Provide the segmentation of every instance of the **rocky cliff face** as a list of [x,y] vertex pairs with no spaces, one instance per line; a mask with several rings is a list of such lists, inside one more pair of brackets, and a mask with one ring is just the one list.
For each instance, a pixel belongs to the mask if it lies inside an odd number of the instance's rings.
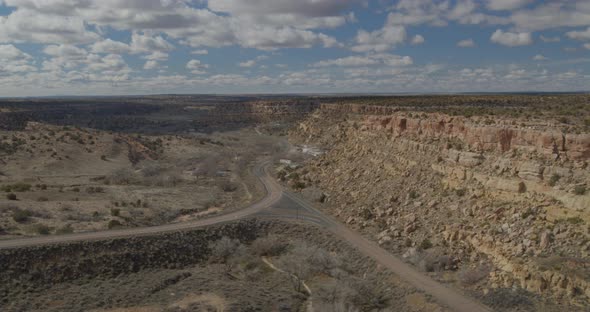
[[488,293],[490,289],[518,287],[553,298],[585,305],[590,298],[590,191],[585,191],[590,185],[590,135],[586,133],[563,133],[554,124],[501,118],[478,117],[466,118],[433,113],[395,112],[395,108],[354,105],[324,105],[290,133],[293,141],[324,146],[330,151],[309,163],[292,176],[308,188],[319,188],[327,194],[327,203],[322,206],[343,221],[365,233],[393,252],[405,255],[409,261],[416,261],[417,255],[424,259],[447,259],[445,267],[459,271],[454,280],[461,281],[467,271],[490,267],[479,281],[468,287]]
[[258,101],[232,103],[223,103],[212,105],[209,110],[203,112],[196,120],[198,123],[211,124],[221,123],[228,124],[236,123],[275,122],[299,120],[316,110],[319,106],[319,102],[312,100],[264,100]]

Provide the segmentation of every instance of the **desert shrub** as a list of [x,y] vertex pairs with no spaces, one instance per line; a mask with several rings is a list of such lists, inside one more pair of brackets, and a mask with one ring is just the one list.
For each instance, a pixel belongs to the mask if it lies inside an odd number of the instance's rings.
[[105,191],[103,187],[97,187],[89,186],[91,187],[87,187],[85,191],[89,194],[98,193],[104,193],[104,191]]
[[407,259],[421,270],[427,272],[437,272],[446,270],[453,269],[455,265],[451,257],[446,255],[440,254],[440,252],[436,250],[432,252],[425,251],[421,250],[417,250]]
[[31,190],[32,186],[31,184],[25,183],[17,183],[12,186],[12,190],[15,192],[27,192]]
[[278,262],[278,266],[283,270],[289,273],[289,277],[292,284],[294,290],[299,293],[302,293],[304,288],[302,282],[308,278],[312,275],[312,269],[307,260],[309,256],[308,250],[303,246],[299,246],[294,249],[291,253],[284,255],[280,258]]
[[307,186],[306,185],[305,183],[301,181],[298,181],[294,183],[293,186],[296,189],[303,189]]
[[141,170],[141,172],[142,176],[147,178],[149,177],[153,177],[161,175],[165,170],[162,166],[156,164],[154,165],[147,166]]
[[410,200],[411,199],[415,199],[418,198],[419,195],[418,194],[415,190],[411,190],[408,195],[409,195]]
[[466,194],[466,190],[464,189],[456,189],[455,192],[457,196],[461,197],[465,195]]
[[130,169],[124,168],[115,171],[111,174],[108,180],[110,184],[123,185],[133,184],[136,180],[135,173]]
[[518,185],[518,191],[519,193],[523,193],[527,191],[527,188],[525,183],[521,181]]
[[228,181],[224,181],[220,186],[220,189],[224,192],[235,192],[238,188],[237,184]]
[[18,223],[22,223],[27,222],[32,215],[33,215],[31,211],[27,210],[19,209],[21,208],[17,208],[13,210],[13,212],[12,217],[14,221]]
[[342,262],[324,249],[314,246],[309,245],[303,242],[298,242],[290,252],[282,255],[278,260],[277,264],[280,268],[289,273],[292,284],[295,291],[299,292],[303,292],[302,282],[318,273],[323,274],[332,275],[341,266]]
[[122,223],[120,221],[116,220],[110,220],[107,225],[108,229],[112,229],[122,227]]
[[59,235],[70,234],[74,232],[74,230],[70,224],[69,224],[67,225],[66,225],[57,229],[55,233]]
[[117,217],[120,215],[120,209],[118,208],[111,208],[110,211],[111,215]]
[[314,310],[330,312],[340,312],[344,311],[349,312],[355,312],[360,311],[349,302],[349,299],[353,296],[354,292],[347,284],[337,280],[324,283],[314,290]]
[[16,201],[17,199],[17,195],[13,193],[10,193],[6,195],[6,198],[9,200]]
[[490,267],[481,265],[475,268],[465,268],[458,272],[458,277],[460,282],[464,285],[470,286],[477,283],[488,276],[490,272]]
[[40,235],[46,235],[50,234],[51,228],[48,226],[47,225],[38,223],[39,224],[34,224],[30,226],[29,231]]
[[281,238],[275,235],[267,235],[269,236],[257,238],[256,240],[251,243],[250,249],[253,253],[259,256],[277,256],[283,253],[286,249],[288,245],[287,243],[281,240]]
[[420,244],[420,248],[424,250],[431,248],[433,245],[431,241],[427,238],[425,238]]
[[240,267],[244,271],[249,271],[255,266],[257,266],[256,262],[246,248],[238,239],[231,239],[227,237],[223,237],[219,241],[213,242],[209,245],[210,251],[210,256],[209,261],[216,263],[224,264],[225,271],[229,273],[231,271],[236,267]]
[[561,178],[561,176],[557,174],[553,174],[550,178],[548,184],[551,186],[555,186],[557,183]]
[[71,191],[76,192],[80,192],[80,188],[79,187],[75,187],[71,189],[73,190]]
[[6,185],[2,186],[2,190],[5,192],[26,192],[31,190],[32,186],[31,184],[23,183],[15,183],[17,184],[10,185]]
[[42,196],[40,197],[38,197],[37,200],[39,202],[46,202],[50,200],[46,197]]
[[530,297],[530,294],[525,290],[521,288],[511,289],[513,288],[500,288],[494,289],[492,288],[489,293],[482,298],[482,302],[489,307],[493,308],[495,310],[516,310],[520,307],[524,307],[530,309],[534,304]]
[[569,223],[574,225],[583,224],[584,224],[584,220],[578,216],[574,217],[571,217],[565,220]]
[[307,260],[315,273],[320,273],[331,275],[333,271],[338,268],[342,265],[341,260],[330,253],[326,250],[321,248],[313,247],[309,249],[312,252]]
[[106,155],[101,155],[100,158],[102,161],[107,161],[107,159]]
[[278,180],[283,181],[285,181],[287,173],[285,170],[282,170],[278,172],[277,175]]
[[18,209],[18,207],[12,204],[0,204],[0,213],[5,213],[11,211],[15,211],[13,210]]
[[207,157],[199,164],[199,166],[194,172],[195,175],[203,177],[211,177],[215,176],[217,172],[219,167],[218,163],[218,159],[217,155],[211,155]]
[[347,282],[348,286],[353,292],[349,295],[349,299],[355,307],[362,311],[379,311],[387,307],[389,300],[388,289],[381,284],[375,282],[379,278],[374,274],[370,274],[365,278],[350,278]]
[[241,245],[240,240],[233,239],[226,237],[222,237],[221,239],[211,243],[209,246],[210,252],[210,261],[214,262],[219,263],[227,264],[229,259],[233,256]]
[[587,190],[585,185],[577,185],[574,189],[574,194],[579,195],[583,195],[585,194]]
[[183,182],[183,179],[179,176],[175,174],[165,174],[167,175],[162,175],[158,177],[152,178],[154,179],[149,179],[145,181],[148,184],[150,184],[162,187],[173,187]]
[[422,270],[426,272],[437,272],[452,269],[454,264],[450,256],[444,255],[429,254],[418,263],[418,267]]

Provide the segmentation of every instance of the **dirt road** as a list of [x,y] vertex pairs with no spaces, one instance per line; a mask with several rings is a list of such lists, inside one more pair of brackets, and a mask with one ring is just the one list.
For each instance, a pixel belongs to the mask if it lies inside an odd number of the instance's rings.
[[0,240],[0,249],[13,248],[50,244],[64,243],[80,241],[102,240],[107,239],[121,238],[133,236],[151,235],[160,233],[171,232],[188,229],[229,222],[249,217],[269,207],[280,200],[282,193],[281,187],[273,181],[272,177],[266,172],[268,163],[263,163],[254,168],[254,172],[266,189],[266,196],[261,200],[243,209],[231,213],[200,220],[180,223],[175,223],[149,227],[121,229],[96,232],[87,232],[64,235],[42,236],[20,239]]
[[195,228],[238,220],[249,217],[266,217],[292,219],[313,223],[325,228],[349,243],[364,254],[372,258],[417,288],[429,294],[454,311],[465,312],[490,311],[492,310],[453,289],[439,283],[407,264],[357,233],[352,231],[337,221],[315,209],[311,204],[292,192],[283,189],[267,172],[269,163],[264,163],[254,168],[254,172],[266,189],[266,196],[260,201],[239,211],[202,220],[142,228],[136,228],[72,234],[59,236],[47,236],[0,241],[0,249],[25,247],[38,245],[64,243],[80,241],[99,240],[156,234]]

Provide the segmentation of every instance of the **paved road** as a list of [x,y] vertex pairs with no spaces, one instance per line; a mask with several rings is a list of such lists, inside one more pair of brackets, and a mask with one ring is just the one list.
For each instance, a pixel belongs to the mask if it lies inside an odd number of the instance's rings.
[[439,283],[410,266],[372,242],[366,239],[337,221],[314,208],[311,204],[296,194],[282,188],[267,172],[269,163],[262,163],[253,170],[255,174],[266,189],[266,196],[260,201],[239,211],[202,220],[142,228],[136,228],[72,234],[59,236],[47,236],[0,241],[0,249],[17,248],[40,245],[95,240],[99,240],[156,234],[200,227],[216,224],[229,222],[249,217],[269,217],[303,221],[323,227],[348,242],[364,254],[374,259],[379,263],[417,288],[423,290],[454,311],[465,312],[492,311],[490,309],[453,289]]

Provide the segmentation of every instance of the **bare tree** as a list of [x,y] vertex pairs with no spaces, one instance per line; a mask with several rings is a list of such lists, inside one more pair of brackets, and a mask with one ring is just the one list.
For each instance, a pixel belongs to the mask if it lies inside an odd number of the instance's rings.
[[379,282],[379,277],[375,274],[372,273],[363,278],[350,277],[346,282],[353,291],[350,297],[351,302],[358,308],[363,311],[381,310],[387,307],[389,299],[385,287]]
[[338,280],[333,280],[322,285],[316,290],[314,292],[314,308],[319,311],[334,312],[351,312],[358,311],[348,299],[354,292],[344,283]]
[[231,271],[232,267],[236,264],[230,259],[236,256],[242,252],[243,247],[240,241],[236,239],[232,239],[224,236],[220,240],[213,242],[209,244],[210,254],[210,261],[217,263],[225,264],[227,272]]
[[305,259],[305,255],[297,253],[298,254],[291,254],[283,256],[279,261],[279,267],[289,274],[291,282],[295,291],[303,294],[303,282],[313,274],[311,268]]
[[252,243],[250,247],[253,253],[259,256],[277,256],[283,253],[287,249],[288,244],[282,240],[279,236],[273,235],[272,234],[267,236],[258,238],[254,241]]

